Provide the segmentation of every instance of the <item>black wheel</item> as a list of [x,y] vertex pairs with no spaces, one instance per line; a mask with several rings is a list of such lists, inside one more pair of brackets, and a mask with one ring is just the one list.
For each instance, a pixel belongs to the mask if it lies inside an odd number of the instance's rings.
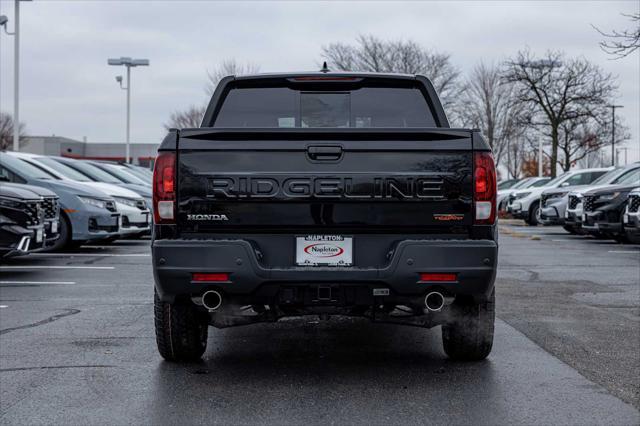
[[625,234],[614,234],[612,238],[617,242],[621,244],[626,244],[631,242],[627,235]]
[[563,228],[566,231],[571,234],[575,235],[579,235],[580,233],[575,227],[568,225],[564,225]]
[[54,243],[47,251],[57,251],[62,249],[66,247],[72,240],[72,229],[68,218],[63,214],[60,215],[59,230],[59,237]]
[[537,226],[540,222],[540,206],[539,202],[534,202],[531,206],[529,210],[529,214],[528,221],[526,219],[525,221],[528,225],[533,226]]
[[65,248],[68,249],[77,249],[81,247],[83,245],[87,243],[87,240],[70,240],[67,244]]
[[624,215],[624,209],[621,213],[619,217],[619,221],[622,231],[621,233],[617,233],[613,235],[613,239],[617,242],[622,244],[626,244],[631,243],[631,239],[628,236],[624,229],[624,223],[623,219]]
[[470,298],[457,298],[452,307],[454,318],[453,322],[442,326],[442,339],[445,352],[451,359],[463,361],[476,361],[485,359],[491,351],[493,343],[495,314],[495,289],[489,299],[480,303],[476,303]]
[[156,340],[159,353],[166,361],[197,361],[204,354],[207,345],[208,331],[208,324],[206,320],[192,305],[186,303],[182,304],[178,302],[170,303],[160,301],[158,295],[154,291],[154,305]]

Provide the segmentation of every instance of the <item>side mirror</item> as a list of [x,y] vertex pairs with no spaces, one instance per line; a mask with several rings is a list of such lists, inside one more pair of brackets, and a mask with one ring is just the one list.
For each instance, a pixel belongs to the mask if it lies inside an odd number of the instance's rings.
[[559,186],[564,187],[566,187],[570,185],[569,182],[564,182]]
[[10,181],[9,177],[4,175],[0,175],[0,181],[5,182],[10,182]]

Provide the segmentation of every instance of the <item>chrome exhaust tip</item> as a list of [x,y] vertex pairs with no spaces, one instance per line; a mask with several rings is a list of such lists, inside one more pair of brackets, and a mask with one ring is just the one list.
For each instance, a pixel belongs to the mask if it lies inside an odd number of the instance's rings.
[[221,306],[222,302],[222,297],[219,291],[211,290],[204,293],[201,300],[204,307],[210,311],[215,311]]
[[442,293],[436,291],[428,293],[425,297],[424,301],[426,308],[430,311],[437,312],[441,311],[445,304],[445,298]]

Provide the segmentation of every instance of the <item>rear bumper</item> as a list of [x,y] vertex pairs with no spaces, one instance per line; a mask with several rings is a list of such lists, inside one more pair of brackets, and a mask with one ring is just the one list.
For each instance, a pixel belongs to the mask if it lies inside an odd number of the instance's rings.
[[[250,243],[245,240],[184,240],[154,240],[152,244],[152,256],[154,271],[155,285],[161,300],[169,302],[180,296],[197,296],[211,289],[217,289],[233,297],[243,296],[247,302],[264,287],[277,288],[315,285],[357,286],[373,286],[377,288],[388,288],[391,296],[418,296],[437,288],[452,295],[462,294],[474,296],[477,300],[484,300],[490,295],[493,288],[497,264],[497,242],[489,240],[405,240],[398,243],[393,255],[386,265],[378,268],[338,267],[280,267],[268,268],[260,263]],[[222,272],[230,274],[230,281],[223,283],[205,283],[192,281],[193,272]],[[457,282],[427,283],[419,282],[419,274],[424,272],[457,273]]]

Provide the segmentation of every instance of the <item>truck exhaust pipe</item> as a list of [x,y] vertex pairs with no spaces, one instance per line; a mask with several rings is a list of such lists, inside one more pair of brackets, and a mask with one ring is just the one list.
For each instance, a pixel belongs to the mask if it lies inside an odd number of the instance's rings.
[[222,296],[219,292],[214,290],[211,290],[204,293],[202,297],[202,305],[210,311],[214,311],[218,309],[222,304]]
[[442,293],[434,291],[429,293],[425,296],[424,302],[426,307],[429,311],[437,312],[441,311],[445,304],[445,298]]

